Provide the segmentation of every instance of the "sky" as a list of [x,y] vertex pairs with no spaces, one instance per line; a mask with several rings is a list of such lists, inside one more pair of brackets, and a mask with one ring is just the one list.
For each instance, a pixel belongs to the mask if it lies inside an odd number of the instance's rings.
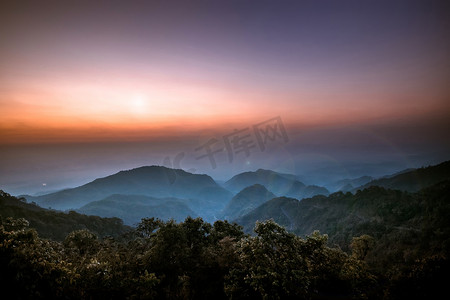
[[450,97],[450,5],[445,1],[345,1],[97,1],[3,1],[0,5],[0,188],[13,194],[44,192],[85,183],[98,177],[144,165],[163,165],[212,175],[215,179],[226,180],[238,172],[267,168],[297,174],[319,183],[339,177],[376,176],[449,159]]

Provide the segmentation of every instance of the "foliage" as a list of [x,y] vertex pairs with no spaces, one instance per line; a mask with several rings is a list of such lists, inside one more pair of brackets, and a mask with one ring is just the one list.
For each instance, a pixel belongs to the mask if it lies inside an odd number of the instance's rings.
[[66,213],[44,209],[34,204],[25,203],[23,198],[19,199],[8,194],[0,190],[0,215],[4,217],[12,217],[16,219],[24,218],[29,221],[30,227],[35,228],[41,237],[47,238],[59,241],[63,241],[68,234],[73,231],[86,229],[101,237],[110,236],[117,237],[126,232],[131,230],[129,226],[124,226],[122,220],[115,218],[103,218],[96,216],[88,216],[72,211]]
[[[444,183],[413,195],[373,189],[359,193],[357,197],[341,194],[323,198],[329,203],[338,202],[358,208],[360,214],[364,203],[366,210],[376,206],[376,214],[385,221],[383,230],[377,231],[371,226],[340,229],[360,234],[353,236],[344,249],[330,246],[330,236],[316,231],[302,236],[294,234],[272,220],[256,223],[253,235],[246,235],[240,225],[226,221],[216,221],[213,225],[198,218],[186,218],[183,222],[167,221],[151,218],[143,219],[136,228],[119,236],[102,236],[88,228],[76,228],[62,239],[54,240],[43,238],[28,219],[6,216],[0,217],[0,287],[3,293],[13,299],[292,299],[412,299],[437,298],[444,290],[450,263],[446,255],[449,249],[448,203],[448,183]],[[0,206],[24,208],[27,204],[2,192],[0,199]],[[421,231],[387,228],[389,223],[397,225],[402,224]],[[74,213],[62,214],[69,219],[79,215]],[[14,200],[21,203],[13,205],[7,204]],[[42,210],[29,208],[26,212]],[[419,210],[421,214],[420,223],[417,215]]]
[[0,229],[1,279],[3,290],[19,298],[59,298],[94,299],[99,298],[122,299],[126,298],[135,299],[161,298],[165,299],[256,298],[266,299],[297,298],[306,299],[328,293],[339,293],[351,297],[362,294],[368,289],[364,278],[371,278],[367,270],[361,271],[358,261],[338,249],[331,249],[326,246],[326,237],[316,232],[304,239],[287,232],[284,228],[271,221],[258,224],[255,229],[257,236],[253,237],[244,234],[240,226],[223,221],[217,221],[212,225],[200,219],[187,218],[184,222],[164,221],[153,219],[143,219],[132,238],[117,240],[110,238],[100,239],[89,230],[78,230],[69,234],[63,242],[50,241],[40,238],[35,230],[29,228],[27,220],[7,218],[1,221]]
[[[338,192],[327,196],[318,196],[299,201],[291,198],[277,198],[267,202],[249,214],[235,221],[244,226],[244,232],[251,232],[256,220],[266,220],[272,218],[279,224],[286,227],[291,232],[303,237],[316,230],[328,234],[328,245],[337,246],[347,252],[353,251],[361,260],[364,255],[364,260],[373,268],[382,273],[393,265],[413,262],[418,259],[438,254],[443,255],[450,252],[450,203],[449,199],[450,191],[450,181],[444,181],[415,193],[409,193],[396,190],[387,190],[383,188],[374,186],[358,192],[354,194]],[[371,236],[373,240],[363,240],[363,236]],[[366,241],[365,251],[361,248]]]

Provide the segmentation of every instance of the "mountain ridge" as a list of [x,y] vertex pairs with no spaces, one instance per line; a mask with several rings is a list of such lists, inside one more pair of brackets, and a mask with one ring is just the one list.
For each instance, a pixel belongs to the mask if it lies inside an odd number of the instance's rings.
[[364,185],[357,187],[352,190],[353,192],[373,186],[378,186],[390,189],[395,189],[404,191],[415,192],[445,180],[450,180],[450,161],[445,161],[439,164],[415,169],[408,169],[377,179],[371,181]]
[[222,216],[226,219],[233,219],[245,214],[249,212],[265,202],[271,199],[276,197],[273,193],[268,190],[265,186],[258,184],[253,185],[245,188],[233,197],[228,204],[224,209]]
[[97,216],[89,216],[72,211],[64,212],[46,209],[31,203],[26,203],[23,198],[19,198],[12,196],[7,193],[0,190],[0,219],[4,220],[10,217],[15,218],[25,218],[29,223],[31,227],[35,228],[39,235],[45,238],[61,241],[72,231],[77,230],[87,229],[102,237],[110,236],[118,238],[123,234],[129,232],[132,228],[123,224],[122,220],[116,217],[104,218]]
[[[375,261],[400,261],[405,257],[413,259],[416,254],[408,252],[412,245],[427,255],[427,251],[442,251],[438,249],[446,248],[450,239],[450,225],[448,217],[450,210],[449,196],[450,192],[450,180],[445,180],[414,193],[388,189],[376,186],[372,186],[354,194],[350,193],[337,192],[327,196],[320,195],[301,200],[285,197],[280,197],[269,200],[251,212],[234,220],[243,227],[245,232],[251,233],[256,222],[260,222],[271,219],[297,235],[305,236],[316,230],[328,235],[329,245],[336,245],[347,251],[352,238],[356,236],[370,235],[380,242],[376,245],[371,258]],[[395,249],[389,250],[389,245],[396,243],[400,245]],[[377,252],[387,253],[388,257],[377,257]]]
[[[162,198],[166,197],[187,198],[206,200],[207,196],[214,195],[217,202],[226,202],[234,195],[219,185],[209,176],[205,174],[193,174],[180,169],[172,169],[160,166],[145,166],[129,170],[121,171],[111,175],[97,179],[78,187],[67,189],[54,193],[35,197],[31,196],[25,196],[28,201],[33,201],[44,207],[49,207],[62,210],[69,209],[77,209],[88,203],[101,200],[113,194],[118,194],[141,195]],[[205,189],[207,192],[205,196]]]
[[294,196],[300,199],[305,196],[311,196],[317,194],[328,194],[329,192],[326,188],[312,185],[306,185],[300,181],[296,175],[280,173],[271,170],[259,169],[256,171],[250,171],[237,174],[227,181],[224,185],[227,189],[234,192],[238,192],[249,186],[256,184],[259,184],[264,186],[271,192],[278,196]]
[[152,217],[164,220],[174,219],[176,221],[182,221],[187,217],[197,217],[197,215],[194,211],[190,209],[185,199],[171,198],[158,198],[140,195],[128,195],[114,194],[101,200],[91,202],[76,210],[77,212],[88,215],[96,215],[102,217],[117,217],[123,220],[124,224],[129,225],[134,225],[140,222],[142,218],[150,218]]

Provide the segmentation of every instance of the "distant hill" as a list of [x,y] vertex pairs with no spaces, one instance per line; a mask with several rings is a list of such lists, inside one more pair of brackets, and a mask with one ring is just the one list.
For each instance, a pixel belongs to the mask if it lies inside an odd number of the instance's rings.
[[450,179],[450,161],[447,161],[434,166],[425,167],[417,169],[410,169],[388,176],[375,180],[373,180],[361,186],[354,189],[354,191],[372,186],[378,186],[390,189],[395,189],[404,191],[415,192],[438,183],[442,181]]
[[290,197],[296,198],[297,199],[301,199],[314,196],[317,195],[328,195],[329,191],[324,187],[322,187],[314,185],[309,185],[307,186],[302,183],[298,181],[294,181],[291,186],[291,187],[285,194],[285,196]]
[[228,219],[234,219],[247,213],[248,213],[260,205],[271,199],[276,197],[274,194],[267,190],[264,186],[259,184],[256,184],[245,188],[232,198],[228,205],[225,208],[222,214],[223,218]]
[[139,195],[124,195],[114,194],[102,200],[91,202],[76,210],[79,212],[88,215],[95,215],[103,217],[119,217],[128,225],[135,225],[140,222],[142,218],[147,218],[151,217],[158,218],[162,220],[166,220],[173,219],[179,222],[184,221],[187,216],[197,217],[196,213],[190,209],[185,200],[174,198],[157,198]]
[[69,233],[75,230],[87,229],[101,237],[110,236],[117,237],[122,234],[131,230],[129,226],[124,226],[122,221],[118,218],[103,218],[96,216],[88,216],[71,211],[66,213],[45,209],[33,204],[29,204],[18,198],[12,196],[0,190],[0,217],[5,219],[9,217],[18,218],[24,218],[30,222],[30,227],[35,228],[40,237],[50,239],[62,241]]
[[230,191],[238,192],[247,187],[255,184],[259,184],[264,186],[273,193],[278,196],[284,196],[288,195],[300,199],[319,194],[323,194],[327,195],[329,193],[327,189],[323,187],[313,186],[307,186],[298,180],[298,179],[295,175],[279,173],[269,170],[258,169],[256,172],[247,172],[241,173],[233,177],[223,185]]
[[249,213],[238,218],[233,221],[243,226],[246,233],[251,233],[257,221],[263,221],[271,219],[275,220],[275,222],[285,227],[289,230],[294,230],[296,225],[298,221],[294,217],[294,212],[298,210],[298,205],[302,202],[297,199],[285,197],[278,197],[266,202]]
[[345,179],[339,180],[331,184],[330,184],[329,188],[333,191],[344,191],[342,192],[352,191],[355,187],[359,187],[364,185],[374,180],[374,178],[370,176],[360,176],[362,177],[351,179]]
[[148,166],[120,172],[113,175],[97,179],[82,186],[36,197],[26,196],[28,201],[33,201],[43,207],[49,207],[62,210],[79,208],[93,201],[98,201],[115,194],[132,195],[140,195],[161,198],[173,197],[184,199],[194,199],[198,201],[206,201],[217,210],[221,210],[232,197],[234,195],[220,186],[209,176],[189,173],[179,169],[174,169],[158,166]]
[[297,180],[297,179],[294,175],[278,173],[270,170],[259,169],[254,172],[246,172],[236,175],[226,182],[224,185],[227,189],[234,192],[238,192],[249,186],[256,184],[264,185],[267,189],[276,194],[279,195],[286,193],[290,188],[293,182]]
[[[273,199],[263,204],[251,212],[234,220],[244,227],[245,232],[251,232],[256,222],[271,219],[284,226],[290,231],[302,236],[309,234],[316,230],[329,235],[329,245],[337,245],[346,250],[352,237],[368,234],[373,236],[379,241],[373,254],[373,259],[390,260],[414,259],[417,251],[413,253],[407,250],[413,248],[425,252],[429,251],[434,253],[439,252],[444,253],[450,249],[450,194],[450,181],[445,181],[415,193],[411,193],[394,190],[387,190],[381,187],[372,186],[355,194],[338,192],[327,196],[317,196],[299,201],[295,199],[283,197]],[[377,250],[389,256],[384,258],[375,258]],[[396,244],[395,248],[390,246]]]

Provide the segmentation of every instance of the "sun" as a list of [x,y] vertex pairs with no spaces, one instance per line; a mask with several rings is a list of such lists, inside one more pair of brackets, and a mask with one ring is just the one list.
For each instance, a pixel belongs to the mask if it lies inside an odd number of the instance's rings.
[[147,99],[146,96],[139,94],[140,95],[136,95],[131,99],[130,104],[130,109],[132,114],[135,115],[140,116],[144,115],[148,112],[149,108],[149,104]]

